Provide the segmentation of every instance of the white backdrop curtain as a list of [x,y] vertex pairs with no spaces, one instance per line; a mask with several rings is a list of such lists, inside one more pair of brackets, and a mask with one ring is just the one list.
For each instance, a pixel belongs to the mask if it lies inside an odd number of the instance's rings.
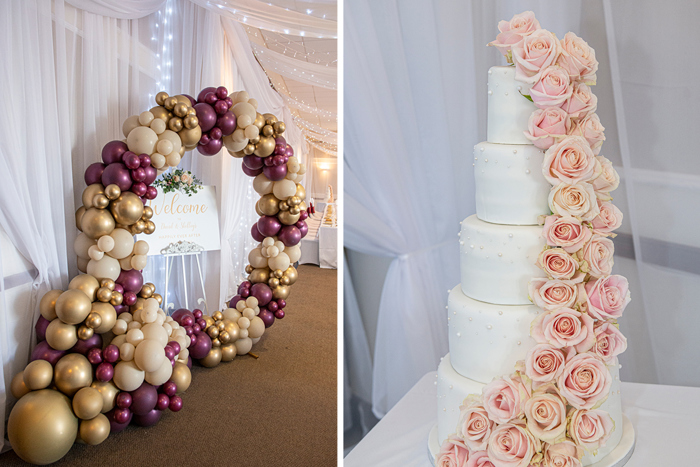
[[[700,67],[682,44],[700,44],[700,31],[694,26],[700,18],[700,5],[689,0],[663,4],[651,0],[635,1],[420,1],[416,0],[373,2],[359,0],[345,3],[345,191],[346,247],[370,254],[394,257],[382,293],[372,365],[367,365],[367,349],[346,352],[346,364],[351,374],[373,371],[372,400],[375,415],[383,416],[424,373],[436,370],[440,357],[447,353],[446,290],[458,283],[457,223],[475,211],[471,154],[473,145],[486,139],[486,71],[490,66],[504,64],[499,52],[485,45],[497,35],[497,22],[525,10],[534,10],[542,26],[562,37],[567,30],[575,31],[594,47],[600,64],[597,87],[598,113],[607,131],[602,153],[614,163],[624,182],[613,196],[626,217],[616,243],[616,272],[629,278],[633,299],[620,323],[630,345],[621,358],[623,381],[700,386],[700,341],[694,337],[700,318],[695,311],[694,291],[700,287],[700,216],[700,165],[693,137],[698,116],[699,99],[696,82]],[[360,314],[357,303],[345,301],[345,314]],[[367,381],[355,378],[351,384]]]

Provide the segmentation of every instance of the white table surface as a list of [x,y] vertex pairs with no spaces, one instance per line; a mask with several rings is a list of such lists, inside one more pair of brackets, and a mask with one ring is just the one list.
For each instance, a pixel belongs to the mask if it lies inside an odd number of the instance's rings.
[[[635,452],[625,467],[700,466],[700,388],[632,383],[623,382],[621,386],[623,411],[628,416],[635,428],[637,436]],[[363,439],[345,458],[344,467],[395,466],[410,466],[431,467],[427,452],[427,440],[429,431],[436,422],[436,371],[424,376]]]
[[334,203],[329,203],[324,207],[323,220],[328,214],[329,207],[333,209],[333,225],[328,225],[322,222],[319,228],[318,236],[319,244],[319,263],[321,268],[326,268],[337,269],[338,243],[337,215],[338,206]]

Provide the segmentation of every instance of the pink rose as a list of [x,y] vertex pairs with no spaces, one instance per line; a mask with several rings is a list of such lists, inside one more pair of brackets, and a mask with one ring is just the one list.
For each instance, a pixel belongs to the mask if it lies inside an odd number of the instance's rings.
[[537,29],[529,35],[523,37],[522,41],[512,46],[512,58],[516,68],[515,73],[515,79],[522,82],[533,84],[539,80],[542,70],[554,64],[561,50],[561,45],[554,34],[544,29]]
[[525,374],[535,382],[548,382],[558,378],[563,370],[565,362],[565,356],[563,352],[550,344],[545,343],[536,345],[529,350],[525,360]]
[[594,155],[599,155],[602,145],[605,140],[604,131],[605,129],[600,122],[599,118],[596,113],[590,113],[582,119],[578,120],[572,124],[571,131],[567,134],[572,135],[583,136],[589,144]]
[[612,199],[608,193],[618,188],[620,181],[619,175],[609,160],[603,156],[598,156],[596,157],[600,164],[602,170],[600,175],[591,182],[598,198],[607,201]]
[[594,333],[596,337],[596,342],[593,350],[597,356],[604,360],[608,364],[612,364],[616,356],[624,352],[627,347],[627,340],[618,327],[611,323],[606,321],[602,321],[597,324],[594,329]]
[[558,387],[562,396],[566,398],[569,404],[578,409],[590,409],[599,406],[608,396],[612,380],[610,372],[602,361],[589,353],[580,353],[569,360],[566,364],[563,372],[558,379]]
[[549,107],[545,109],[539,109],[532,113],[528,122],[528,131],[523,133],[527,138],[531,140],[536,147],[545,150],[568,135],[571,130],[572,124],[568,114],[560,108],[556,107]]
[[573,87],[566,72],[563,68],[556,66],[549,66],[542,71],[539,79],[531,88],[530,95],[534,103],[538,108],[555,107],[561,107],[572,95]]
[[567,440],[564,440],[556,444],[551,445],[547,444],[544,448],[544,465],[554,467],[582,467],[581,459],[583,456],[583,450],[571,441]]
[[580,223],[582,222],[572,216],[558,216],[555,215],[546,217],[543,229],[543,235],[548,245],[555,247],[562,247],[567,253],[573,253],[580,249],[589,240],[592,235],[591,230]]
[[454,435],[451,435],[443,442],[436,460],[436,467],[466,467],[469,456],[468,448],[460,438]]
[[597,98],[586,84],[580,83],[575,83],[573,86],[573,90],[570,96],[560,107],[569,114],[573,119],[581,119],[596,110],[597,106]]
[[572,80],[580,80],[589,85],[596,85],[596,72],[598,68],[598,63],[595,56],[595,51],[582,39],[572,32],[567,32],[561,42],[562,52],[556,63],[567,70]]
[[546,278],[533,278],[528,285],[528,292],[530,297],[534,304],[547,311],[551,311],[564,307],[570,308],[576,305],[577,299],[577,284],[581,280],[557,280],[559,279],[550,280]]
[[618,275],[602,276],[595,281],[591,280],[585,286],[587,311],[595,318],[603,320],[619,318],[630,301],[630,293],[628,289],[628,282],[625,277]]
[[482,388],[483,405],[490,419],[497,423],[505,423],[520,416],[523,411],[523,405],[530,395],[530,390],[525,385],[520,377],[516,374],[515,376],[504,376],[494,380]]
[[601,410],[580,410],[572,409],[569,413],[568,431],[569,435],[573,441],[584,449],[593,453],[599,448],[604,446],[611,435],[615,427],[611,417],[608,412]]
[[568,253],[564,250],[560,248],[547,248],[540,253],[536,265],[544,271],[550,279],[570,279],[574,277],[579,266],[578,262]]
[[611,274],[614,261],[613,257],[614,251],[614,243],[608,238],[597,234],[592,236],[591,240],[583,247],[583,258],[587,264],[581,269],[595,278]]
[[509,63],[512,63],[511,48],[513,45],[519,43],[524,37],[529,35],[540,28],[540,24],[532,11],[526,11],[522,13],[514,15],[510,21],[500,21],[498,27],[500,32],[495,41],[490,42],[488,46],[494,46],[507,58]]
[[561,397],[554,384],[548,384],[537,389],[529,400],[525,404],[524,411],[527,421],[527,428],[535,437],[543,441],[551,443],[562,436],[566,431],[567,420],[566,403]]
[[589,351],[595,343],[594,326],[594,321],[588,314],[579,312],[570,308],[560,308],[556,310],[546,313],[539,314],[531,324],[531,335],[536,342],[541,343],[547,343],[557,348],[572,347],[579,353]]
[[548,149],[545,154],[543,165],[543,174],[548,181],[553,185],[557,185],[561,182],[572,184],[591,180],[597,177],[601,173],[602,169],[599,161],[597,161],[586,139],[580,136],[568,136]]
[[479,397],[470,398],[468,397],[460,408],[460,416],[458,424],[458,434],[464,441],[470,451],[482,451],[486,449],[488,442],[494,423],[489,419],[488,415]]
[[575,217],[584,221],[590,221],[600,214],[595,191],[590,183],[582,182],[572,185],[565,183],[561,183],[551,189],[548,199],[549,206],[553,214]]
[[495,467],[493,463],[490,460],[486,451],[478,451],[470,454],[470,457],[466,467]]
[[494,466],[501,467],[526,467],[530,465],[530,461],[535,454],[541,451],[541,442],[532,435],[525,427],[523,421],[515,421],[517,422],[503,424],[494,429],[489,442],[488,451],[488,456]]
[[598,200],[599,210],[599,215],[591,221],[591,225],[593,232],[604,235],[609,234],[621,226],[623,215],[621,211],[616,206],[609,202]]

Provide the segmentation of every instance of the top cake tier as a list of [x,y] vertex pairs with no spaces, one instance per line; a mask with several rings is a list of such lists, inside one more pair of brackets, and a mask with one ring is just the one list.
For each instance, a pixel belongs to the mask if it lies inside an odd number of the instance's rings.
[[536,109],[535,105],[520,94],[530,94],[530,85],[515,81],[515,67],[509,66],[497,66],[489,69],[488,74],[488,109],[487,132],[487,142],[503,144],[532,144],[532,142],[524,136],[523,132],[527,130],[529,117]]

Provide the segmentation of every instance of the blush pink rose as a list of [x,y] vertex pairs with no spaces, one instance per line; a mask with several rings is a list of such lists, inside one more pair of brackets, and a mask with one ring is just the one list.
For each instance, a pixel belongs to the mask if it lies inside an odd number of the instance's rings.
[[486,451],[478,451],[470,453],[470,457],[466,467],[495,467],[493,463],[490,460]]
[[490,420],[487,412],[478,397],[470,398],[468,397],[460,408],[460,414],[457,433],[464,441],[470,451],[482,451],[486,449],[491,432],[495,422]]
[[597,324],[594,329],[594,333],[596,337],[596,342],[593,348],[594,353],[608,364],[612,364],[616,356],[624,352],[627,347],[627,339],[615,325],[606,321],[602,321]]
[[596,113],[590,113],[582,119],[580,119],[572,123],[571,131],[567,134],[584,137],[589,144],[594,155],[599,155],[602,145],[605,140],[604,131],[605,129],[602,125]]
[[547,248],[540,253],[536,264],[540,269],[544,270],[547,275],[550,279],[569,279],[573,278],[579,268],[579,264],[571,255],[561,248]]
[[556,66],[549,66],[542,71],[539,80],[530,88],[530,95],[534,103],[538,108],[557,107],[563,106],[566,101],[572,96],[573,86],[569,79],[568,75],[563,68]]
[[574,83],[572,92],[569,98],[561,104],[561,108],[569,114],[572,119],[581,119],[591,113],[595,112],[597,105],[597,97],[592,93],[590,88],[586,84],[580,83]]
[[541,442],[530,433],[526,428],[523,421],[518,420],[512,423],[502,424],[495,428],[489,441],[488,451],[488,456],[495,467],[526,467],[530,465],[530,461],[535,454],[541,451]]
[[598,407],[608,396],[612,382],[612,377],[604,362],[596,357],[589,353],[580,353],[569,360],[566,364],[564,370],[558,379],[558,387],[562,396],[567,400],[568,404],[578,409],[589,409]]
[[561,182],[570,184],[574,184],[591,180],[595,178],[601,173],[602,169],[599,161],[595,157],[586,139],[580,136],[568,136],[552,146],[546,151],[543,166],[543,174],[548,181],[553,185],[557,185]]
[[514,44],[518,44],[526,36],[530,35],[541,27],[532,11],[526,11],[522,13],[514,15],[510,21],[500,21],[498,25],[499,33],[496,39],[487,45],[494,46],[508,59],[509,63],[512,63],[511,48]]
[[528,122],[528,131],[524,133],[525,137],[531,140],[536,147],[540,149],[545,150],[568,135],[570,133],[572,125],[571,120],[566,112],[560,108],[556,107],[549,107],[545,109],[539,109],[532,113]]
[[601,168],[601,174],[591,182],[596,194],[598,198],[607,201],[612,199],[609,193],[618,188],[620,181],[619,175],[609,160],[603,156],[598,156],[595,158],[600,162]]
[[570,308],[560,308],[556,310],[546,313],[539,314],[531,324],[531,335],[535,341],[542,344],[546,343],[558,348],[572,347],[579,353],[589,351],[595,343],[594,326],[594,321],[588,314],[580,312]]
[[592,234],[590,229],[582,225],[581,221],[571,216],[558,216],[554,215],[546,217],[543,229],[543,235],[548,245],[550,246],[563,248],[567,253],[574,253],[583,247],[586,242],[591,238]]
[[532,396],[525,404],[524,411],[527,421],[527,429],[537,438],[550,444],[565,434],[567,422],[566,403],[560,395],[554,384],[547,384],[537,389]]
[[602,276],[606,276],[611,274],[614,261],[614,245],[612,240],[603,236],[597,234],[592,236],[591,240],[585,245],[582,252],[584,261],[587,263],[581,267],[583,271],[589,273],[592,277],[597,278]]
[[561,50],[561,45],[554,34],[544,29],[537,29],[529,35],[523,37],[522,41],[512,46],[512,58],[515,65],[515,79],[524,83],[532,84],[538,81],[543,70],[556,62]]
[[548,382],[554,380],[559,377],[564,368],[565,360],[565,354],[553,345],[546,343],[536,345],[529,350],[525,360],[525,372],[528,377],[534,381],[539,382]]
[[571,308],[577,303],[577,284],[580,280],[576,281],[572,280],[562,280],[556,279],[550,280],[546,278],[533,278],[528,285],[528,292],[530,297],[534,304],[547,311],[551,311],[564,307]]
[[567,70],[572,80],[580,80],[589,85],[596,85],[596,74],[598,67],[594,49],[588,45],[585,41],[572,32],[567,32],[561,42],[562,51],[557,61],[557,64]]
[[599,215],[591,221],[591,227],[594,232],[603,235],[608,235],[621,226],[623,215],[621,211],[616,206],[611,203],[606,201],[601,201],[599,198],[598,202],[599,208]]
[[619,275],[602,276],[595,281],[591,280],[585,286],[587,312],[595,318],[603,320],[610,319],[617,319],[622,315],[624,310],[631,299],[627,279]]
[[495,379],[484,387],[482,391],[483,405],[489,417],[489,419],[497,423],[505,423],[520,416],[523,411],[523,406],[525,402],[530,396],[530,389],[525,385],[520,377],[517,374],[513,376],[505,376]]
[[454,435],[451,435],[443,442],[436,460],[436,467],[466,467],[469,456],[468,448],[460,438]]
[[575,217],[584,221],[589,221],[595,218],[599,213],[599,209],[596,194],[591,183],[582,182],[571,185],[563,182],[551,189],[548,199],[549,206],[553,214]]
[[544,463],[543,465],[551,467],[582,467],[581,459],[583,456],[583,450],[571,441],[565,440],[552,445],[548,444],[544,446]]
[[602,410],[583,410],[571,409],[568,415],[568,433],[573,442],[592,453],[604,446],[614,430],[614,423],[609,413]]

